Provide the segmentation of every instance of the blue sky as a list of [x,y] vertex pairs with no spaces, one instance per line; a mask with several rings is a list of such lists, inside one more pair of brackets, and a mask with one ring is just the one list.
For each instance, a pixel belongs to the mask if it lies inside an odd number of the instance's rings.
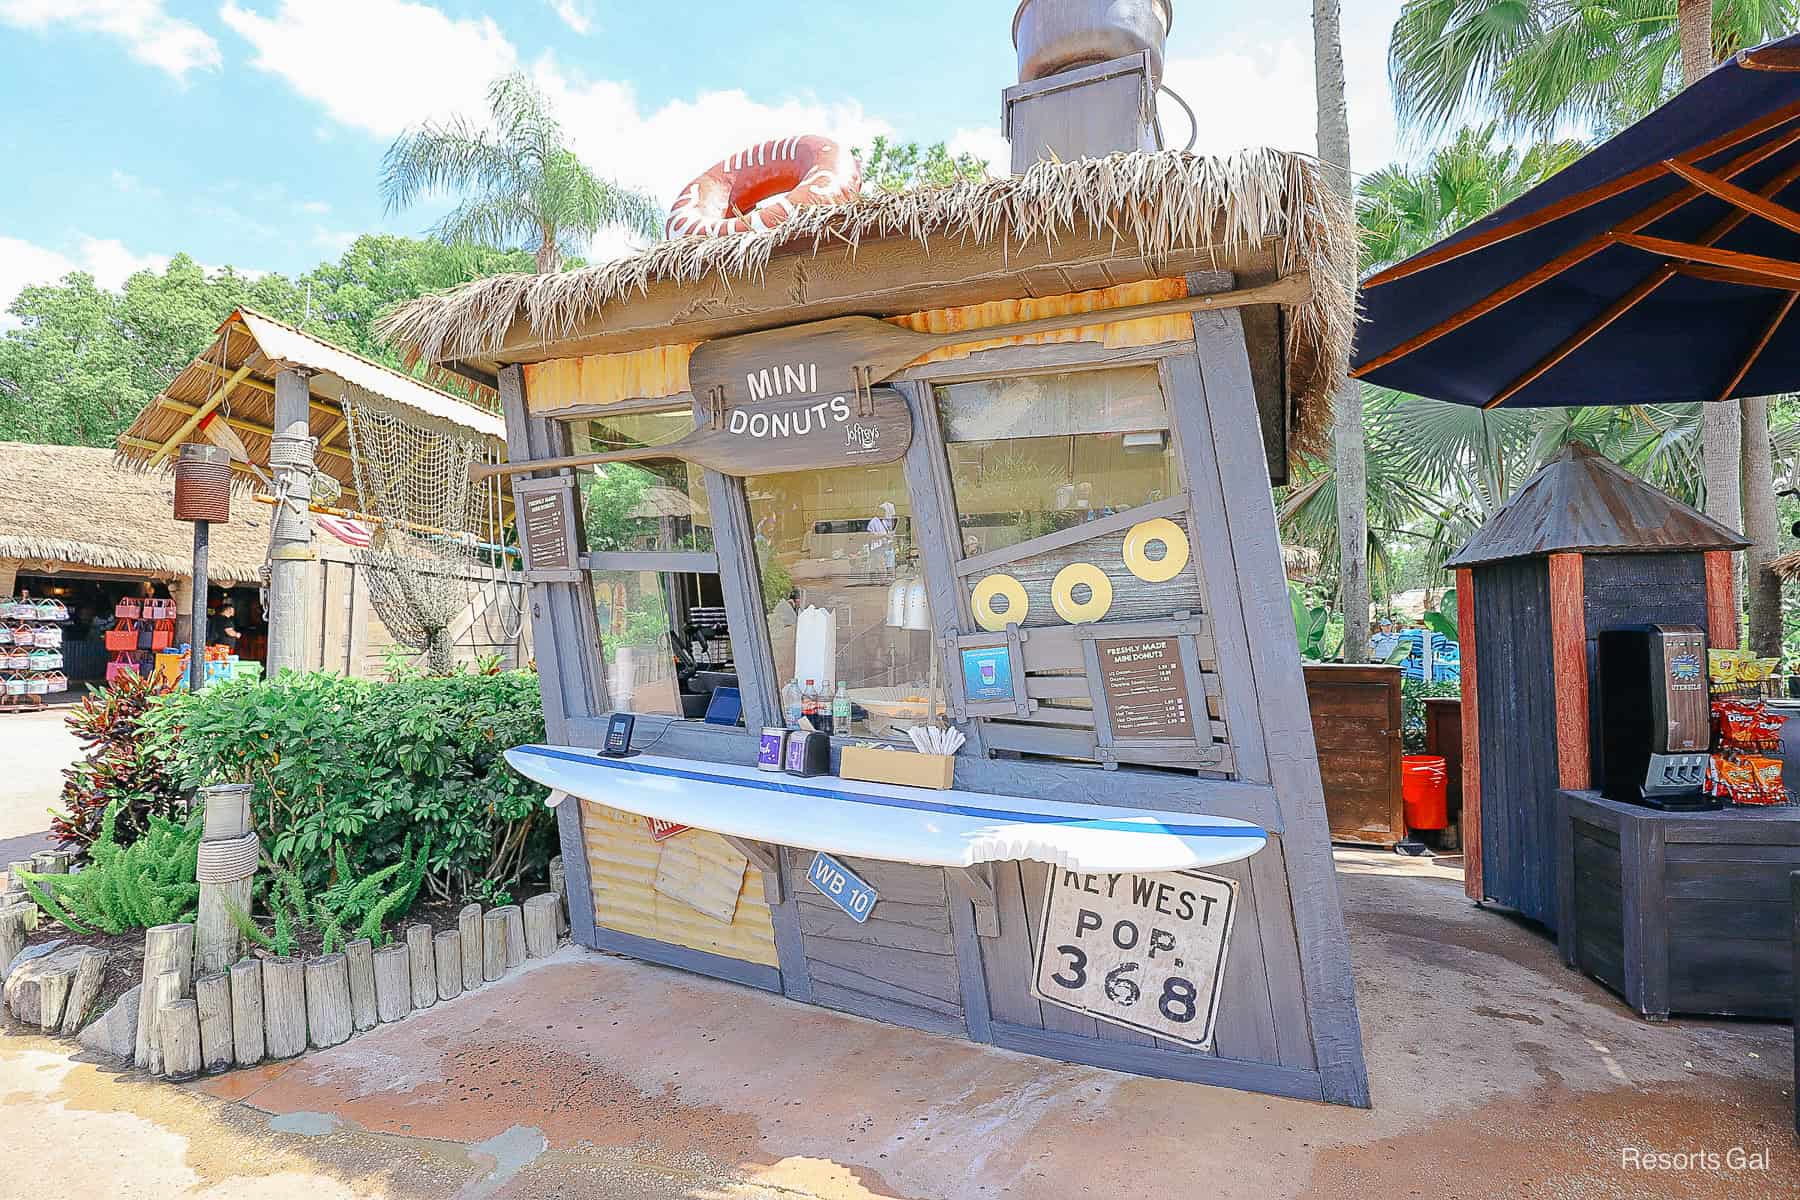
[[[702,0],[520,0],[507,4],[397,0],[236,0],[200,5],[151,0],[0,0],[0,160],[11,168],[0,194],[0,307],[23,285],[85,268],[107,285],[183,250],[208,265],[298,272],[338,253],[357,232],[423,232],[442,206],[384,215],[376,189],[381,153],[399,131],[427,117],[479,112],[487,80],[504,70],[525,69],[550,93],[577,148],[595,168],[670,200],[684,180],[739,146],[781,133],[818,131],[861,145],[877,132],[928,142],[942,139],[1003,164],[998,95],[1016,71],[1009,30],[1015,0],[812,1],[753,5]],[[1309,5],[1176,0],[1168,80],[1200,112],[1200,151],[1223,153],[1251,143],[1313,149]],[[1356,167],[1370,170],[1395,153],[1382,55],[1399,0],[1349,0],[1344,23]],[[1165,127],[1180,138],[1185,118],[1165,104]]]

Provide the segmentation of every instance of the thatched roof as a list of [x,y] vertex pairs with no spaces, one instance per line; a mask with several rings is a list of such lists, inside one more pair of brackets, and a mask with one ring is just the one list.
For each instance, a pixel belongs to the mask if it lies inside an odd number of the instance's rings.
[[1736,550],[1749,545],[1741,535],[1661,491],[1585,445],[1572,442],[1531,478],[1444,566],[1450,569],[1563,552],[1591,554]]
[[[1174,151],[1126,153],[1068,162],[1039,162],[1022,175],[891,193],[868,193],[848,203],[806,207],[773,231],[667,241],[616,261],[554,274],[493,276],[403,305],[383,319],[380,332],[406,351],[434,362],[527,360],[502,352],[526,336],[541,347],[615,316],[601,310],[644,296],[658,285],[695,285],[760,279],[774,261],[797,255],[854,257],[859,246],[883,240],[911,241],[934,255],[956,245],[985,244],[1022,257],[1027,250],[1082,237],[1110,242],[1119,257],[1226,270],[1255,270],[1281,276],[1304,273],[1312,283],[1308,297],[1290,313],[1288,348],[1288,391],[1300,401],[1299,439],[1316,445],[1329,419],[1329,398],[1342,380],[1352,332],[1357,235],[1353,216],[1310,156],[1258,149],[1231,158],[1210,158]],[[715,306],[696,296],[695,316]]]
[[[67,568],[93,567],[183,578],[191,573],[193,526],[173,519],[173,475],[123,468],[109,449],[0,442],[0,558],[55,563]],[[215,581],[240,583],[254,580],[267,552],[269,509],[241,494],[233,498],[233,521],[212,527],[208,572]]]
[[449,432],[498,449],[504,446],[504,424],[498,416],[402,373],[247,308],[239,308],[222,321],[217,336],[138,416],[117,442],[119,458],[128,465],[172,467],[181,442],[205,442],[205,436],[188,428],[224,383],[236,380],[229,395],[218,405],[258,466],[267,467],[272,429],[274,379],[282,369],[292,368],[308,372],[312,406],[309,428],[321,442],[316,465],[350,491],[355,488],[341,402],[344,386],[351,384],[410,423]]

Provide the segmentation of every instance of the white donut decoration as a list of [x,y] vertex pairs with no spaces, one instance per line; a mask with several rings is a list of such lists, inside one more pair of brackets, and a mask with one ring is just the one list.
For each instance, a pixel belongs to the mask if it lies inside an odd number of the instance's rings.
[[[1051,588],[1052,605],[1058,615],[1071,624],[1094,622],[1104,618],[1113,603],[1113,585],[1106,573],[1093,563],[1077,562],[1064,567],[1054,577]],[[1075,587],[1085,584],[1089,590],[1089,598],[1083,602],[1075,599]]]
[[[1149,583],[1166,582],[1180,573],[1189,561],[1190,549],[1188,538],[1179,525],[1166,518],[1156,518],[1133,525],[1124,539],[1122,557],[1127,568],[1136,578]],[[1159,543],[1165,548],[1161,558],[1151,559],[1147,552],[1149,546]]]

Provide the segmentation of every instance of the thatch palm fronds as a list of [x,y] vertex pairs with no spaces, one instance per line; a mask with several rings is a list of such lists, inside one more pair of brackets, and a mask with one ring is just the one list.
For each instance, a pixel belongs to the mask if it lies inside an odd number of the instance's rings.
[[[495,276],[403,305],[383,320],[380,333],[407,351],[433,361],[482,356],[499,348],[517,318],[545,341],[560,338],[606,305],[659,284],[756,278],[783,247],[806,247],[815,253],[852,253],[863,240],[906,239],[928,248],[937,243],[1045,244],[1076,233],[1115,239],[1122,257],[1135,253],[1153,262],[1177,250],[1207,250],[1225,267],[1240,253],[1266,252],[1279,274],[1307,273],[1313,286],[1290,323],[1290,375],[1306,409],[1322,412],[1345,368],[1353,323],[1350,298],[1357,260],[1357,233],[1346,204],[1325,184],[1315,158],[1260,149],[1228,158],[1210,158],[1174,151],[1128,153],[1064,162],[1040,162],[1021,175],[862,195],[846,203],[803,207],[773,231],[663,241],[627,258],[552,275]],[[1296,431],[1302,441],[1323,431],[1320,419]]]
[[384,157],[381,190],[389,212],[408,207],[431,192],[462,191],[463,199],[433,230],[448,245],[521,246],[535,252],[539,273],[556,272],[566,251],[578,250],[599,231],[620,224],[649,239],[659,235],[663,213],[654,198],[596,176],[565,143],[565,136],[544,95],[520,73],[498,78],[489,88],[490,125],[482,128],[461,117],[424,124],[396,138]]
[[1792,31],[1800,21],[1800,5],[1793,0],[1406,0],[1391,34],[1388,68],[1401,127],[1429,138],[1474,112],[1497,114],[1507,131],[1545,134],[1571,123],[1602,130],[1618,128],[1644,115],[1682,86],[1682,49],[1677,9],[1696,3],[1712,9],[1712,61]]

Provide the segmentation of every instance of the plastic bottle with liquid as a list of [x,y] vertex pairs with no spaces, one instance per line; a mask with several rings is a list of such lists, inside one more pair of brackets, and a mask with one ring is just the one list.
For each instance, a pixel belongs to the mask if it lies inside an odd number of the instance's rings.
[[837,684],[831,705],[831,715],[833,731],[841,736],[850,733],[852,709],[845,683],[840,680]]
[[784,686],[781,692],[781,701],[784,723],[790,727],[796,727],[802,715],[802,703],[800,687],[797,680],[791,678]]
[[819,710],[817,681],[807,679],[801,689],[801,715],[805,724],[816,730],[824,731],[824,727]]

